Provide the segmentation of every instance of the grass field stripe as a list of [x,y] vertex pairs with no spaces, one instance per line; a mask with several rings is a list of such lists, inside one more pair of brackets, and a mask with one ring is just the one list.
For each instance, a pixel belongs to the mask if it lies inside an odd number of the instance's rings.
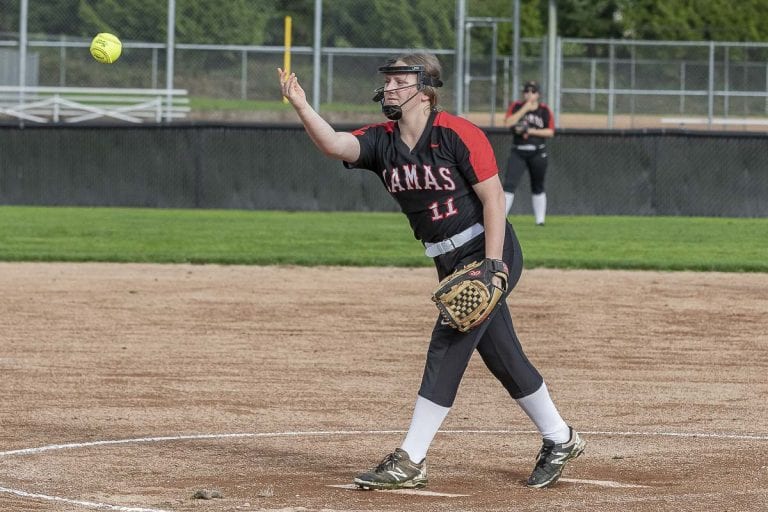
[[0,493],[12,494],[17,496],[73,505],[94,509],[105,510],[110,510],[122,512],[171,512],[166,510],[160,509],[143,508],[112,505],[102,503],[85,501],[81,500],[76,500],[36,493],[31,493],[24,491],[0,487]]
[[[346,430],[342,431],[298,431],[254,433],[203,434],[154,437],[150,437],[58,444],[0,452],[0,457],[31,454],[49,451],[124,444],[214,439],[245,438],[294,437],[319,436],[354,435],[376,435],[405,434],[405,430]],[[768,441],[768,434],[707,433],[703,432],[653,432],[631,431],[579,431],[584,435],[630,436],[700,438]],[[437,433],[449,435],[460,434],[495,435],[520,435],[539,434],[533,430],[463,430],[441,430]]]

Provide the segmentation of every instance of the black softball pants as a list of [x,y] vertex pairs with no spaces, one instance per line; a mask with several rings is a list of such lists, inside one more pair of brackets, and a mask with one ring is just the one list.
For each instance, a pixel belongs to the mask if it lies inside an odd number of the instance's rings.
[[[526,356],[516,334],[509,309],[504,298],[497,306],[491,317],[473,330],[463,333],[443,323],[440,316],[433,329],[419,395],[443,407],[451,407],[456,397],[461,380],[473,353],[476,348],[487,367],[506,389],[512,398],[517,399],[529,395],[541,387],[544,379]],[[505,238],[504,257],[510,271],[507,295],[515,287],[522,272],[522,254],[518,240],[510,227]]]
[[514,193],[526,169],[530,175],[531,193],[535,195],[543,193],[545,189],[544,185],[548,161],[546,150],[542,150],[524,151],[513,148],[507,163],[507,167],[503,184],[504,191]]

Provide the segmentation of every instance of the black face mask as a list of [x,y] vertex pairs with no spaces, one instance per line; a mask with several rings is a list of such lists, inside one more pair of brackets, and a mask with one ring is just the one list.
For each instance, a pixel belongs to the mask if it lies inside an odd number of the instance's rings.
[[402,106],[398,105],[382,105],[382,112],[385,116],[387,118],[391,120],[396,121],[402,118]]
[[381,103],[382,113],[390,120],[396,121],[402,118],[402,107],[411,100],[418,95],[419,91],[422,87],[417,84],[413,84],[391,90],[395,91],[412,87],[418,87],[417,92],[400,105],[384,104],[384,87],[376,89],[376,94],[372,99],[373,101],[377,101]]

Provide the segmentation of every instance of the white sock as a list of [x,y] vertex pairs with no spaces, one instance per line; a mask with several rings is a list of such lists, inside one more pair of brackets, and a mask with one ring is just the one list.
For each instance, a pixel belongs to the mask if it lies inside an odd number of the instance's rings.
[[508,216],[513,203],[514,197],[514,193],[509,192],[505,192],[504,195],[505,195],[506,203],[506,213]]
[[567,424],[564,422],[551,398],[545,383],[536,391],[532,394],[516,400],[518,404],[533,422],[541,434],[543,438],[549,439],[558,444],[568,442],[570,438],[570,430]]
[[418,395],[415,406],[410,427],[405,439],[400,448],[406,451],[413,462],[420,463],[426,456],[427,451],[433,439],[451,408],[443,407]]
[[543,224],[545,221],[547,203],[546,194],[542,192],[541,194],[532,195],[532,203],[535,219],[536,224]]

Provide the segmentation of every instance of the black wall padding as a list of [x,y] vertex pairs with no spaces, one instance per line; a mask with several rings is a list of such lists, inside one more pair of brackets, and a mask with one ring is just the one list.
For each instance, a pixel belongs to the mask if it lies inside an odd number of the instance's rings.
[[[0,205],[132,206],[174,208],[202,208],[287,210],[394,211],[398,209],[377,178],[367,171],[345,170],[340,162],[321,156],[301,127],[274,125],[191,125],[139,126],[114,125],[30,127],[0,126]],[[768,134],[665,131],[560,130],[549,145],[550,163],[547,178],[548,214],[670,215],[760,217],[768,215]],[[508,130],[487,129],[503,174],[511,142]],[[518,188],[512,213],[530,214],[530,187],[526,176]]]

